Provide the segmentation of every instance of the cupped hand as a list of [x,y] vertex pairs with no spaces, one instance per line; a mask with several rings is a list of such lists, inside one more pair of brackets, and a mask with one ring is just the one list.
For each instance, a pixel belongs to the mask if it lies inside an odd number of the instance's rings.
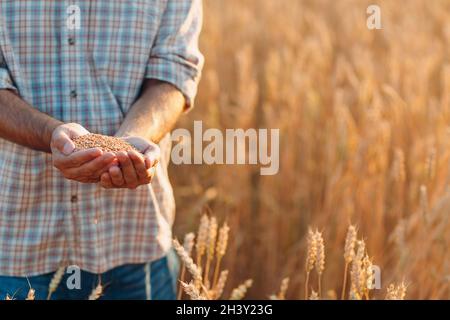
[[88,134],[90,132],[80,125],[75,123],[69,123],[58,126],[53,132],[51,141],[52,161],[54,166],[62,173],[65,178],[85,183],[92,183],[99,182],[102,173],[107,172],[109,168],[117,163],[116,154],[109,152],[104,153],[101,149],[97,148],[75,151],[75,145],[72,139]]
[[118,165],[111,166],[108,171],[102,174],[100,180],[100,185],[105,188],[109,189],[114,188],[119,188],[136,189],[137,187],[151,183],[156,171],[156,166],[160,159],[160,150],[157,144],[140,137],[124,137],[123,139],[135,147],[139,151],[117,152]]

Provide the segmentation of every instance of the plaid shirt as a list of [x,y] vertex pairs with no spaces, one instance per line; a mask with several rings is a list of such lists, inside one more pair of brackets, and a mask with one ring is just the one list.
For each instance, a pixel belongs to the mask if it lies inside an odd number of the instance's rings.
[[[198,50],[198,38],[202,21],[202,0],[19,0],[1,0],[0,5],[0,89],[12,89],[35,108],[65,122],[75,122],[96,133],[114,135],[128,111],[137,98],[144,79],[149,78],[162,80],[173,84],[187,97],[188,105],[192,104],[204,59]],[[96,184],[82,184],[64,179],[61,173],[52,166],[51,155],[37,151],[0,139],[0,275],[32,276],[53,271],[63,264],[74,264],[87,271],[101,273],[120,265],[152,261],[165,255],[171,246],[171,230],[175,208],[172,190],[167,174],[171,140],[167,136],[161,141],[162,160],[152,184],[133,190],[104,190]]]

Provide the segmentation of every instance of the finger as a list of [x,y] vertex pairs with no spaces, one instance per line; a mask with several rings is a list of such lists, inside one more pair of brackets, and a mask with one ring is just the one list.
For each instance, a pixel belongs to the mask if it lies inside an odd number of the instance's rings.
[[136,188],[138,185],[138,178],[135,167],[134,167],[133,163],[126,152],[119,152],[117,156],[120,164],[124,180],[125,180],[125,184],[131,188]]
[[86,163],[91,161],[96,158],[101,156],[103,153],[101,149],[97,148],[92,148],[88,149],[77,151],[68,156],[61,160],[66,167],[79,167]]
[[100,184],[103,188],[108,189],[110,189],[114,187],[110,174],[107,172],[106,172],[102,174],[100,178]]
[[78,168],[77,169],[82,176],[86,176],[99,177],[105,170],[107,171],[113,162],[116,158],[114,154],[110,152],[108,152],[99,157],[95,158],[95,159],[84,164]]
[[129,151],[128,154],[129,157],[132,161],[139,181],[143,183],[148,183],[148,175],[145,163],[145,160],[142,154],[141,154],[136,151]]
[[114,186],[119,187],[123,186],[125,183],[122,172],[120,168],[116,166],[114,166],[109,169],[109,174],[111,178],[112,182]]
[[146,168],[148,169],[155,166],[159,163],[160,159],[160,151],[159,147],[152,147],[144,153]]

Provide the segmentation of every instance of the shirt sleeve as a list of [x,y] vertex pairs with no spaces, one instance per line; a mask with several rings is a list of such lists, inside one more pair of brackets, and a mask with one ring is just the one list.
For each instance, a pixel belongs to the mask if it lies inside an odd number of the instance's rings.
[[8,89],[12,90],[17,91],[17,89],[13,84],[10,74],[3,56],[3,54],[0,50],[0,89]]
[[152,48],[148,64],[146,70],[146,78],[159,80],[170,83],[179,89],[184,95],[186,99],[186,110],[192,108],[204,62],[204,57],[200,52],[198,46],[199,37],[202,26],[203,11],[202,8],[202,0],[168,0],[166,6],[155,42]]

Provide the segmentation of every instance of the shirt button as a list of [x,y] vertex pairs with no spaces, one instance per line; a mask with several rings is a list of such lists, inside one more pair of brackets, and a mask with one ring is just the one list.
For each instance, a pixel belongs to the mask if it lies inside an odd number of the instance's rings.
[[76,90],[72,90],[70,93],[71,98],[76,98],[77,96],[77,91]]
[[75,43],[75,39],[71,37],[69,37],[68,40],[69,45],[74,45]]
[[75,203],[79,200],[78,199],[77,195],[72,195],[71,200],[69,200],[73,203]]

